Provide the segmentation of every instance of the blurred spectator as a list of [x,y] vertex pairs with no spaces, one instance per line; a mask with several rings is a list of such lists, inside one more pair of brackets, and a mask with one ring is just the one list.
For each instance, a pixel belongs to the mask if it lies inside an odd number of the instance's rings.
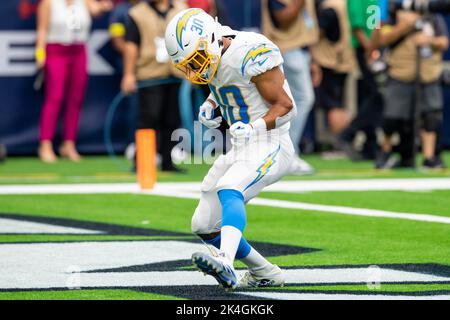
[[[127,0],[115,6],[109,17],[109,31],[113,47],[117,53],[116,68],[117,73],[122,77],[123,75],[123,61],[125,50],[126,42],[125,38],[126,26],[128,19],[129,10],[142,0]],[[135,133],[137,125],[138,103],[138,97],[137,92],[126,97],[125,102],[127,118],[128,132],[127,146],[126,151],[135,150]],[[134,158],[134,155],[129,154],[128,157]],[[133,171],[135,171],[135,166],[133,163]]]
[[[137,81],[144,81],[148,83],[169,78],[175,74],[175,70],[171,63],[165,47],[164,36],[166,25],[174,15],[186,8],[184,1],[154,0],[147,0],[139,3],[129,11],[129,22],[126,27],[125,40],[126,38],[124,65],[124,74],[121,86],[123,92],[128,94],[137,91]],[[162,158],[162,163],[161,167],[163,171],[181,171],[172,164],[171,153],[174,143],[171,139],[172,132],[179,127],[180,121],[178,100],[180,83],[164,84],[148,85],[144,87],[140,87],[138,91],[139,99],[139,105],[138,128],[146,128],[155,129],[158,134],[158,148]]]
[[[298,109],[298,113],[296,118],[292,120],[291,125],[290,133],[297,155],[300,154],[300,143],[308,116],[313,106],[315,97],[314,98],[313,80],[318,84],[321,79],[312,79],[311,74],[311,59],[309,47],[316,44],[319,39],[319,32],[314,2],[313,0],[264,0],[262,3],[262,32],[277,45],[282,52],[284,60],[283,66],[286,78],[288,82]],[[292,173],[301,174],[313,173],[313,168],[297,156],[292,168]],[[313,75],[317,75],[316,71]]]
[[345,86],[348,74],[356,70],[356,60],[353,48],[351,44],[351,33],[347,11],[346,0],[324,0],[322,1],[316,1],[319,24],[321,30],[319,43],[312,47],[312,54],[316,62],[321,66],[323,76],[322,81],[317,90],[319,106],[326,110],[328,123],[331,133],[335,136],[343,131],[350,123],[350,116],[344,104],[344,100]]
[[111,38],[112,44],[115,50],[123,57],[125,49],[125,34],[126,30],[125,27],[127,22],[129,10],[141,0],[126,0],[123,2],[118,4],[112,11],[109,18],[109,31]]
[[[347,4],[349,19],[352,30],[352,42],[353,46],[356,50],[357,59],[361,75],[359,90],[360,101],[357,115],[348,128],[341,133],[339,137],[339,143],[342,150],[346,152],[352,159],[356,160],[362,157],[369,159],[374,159],[377,151],[376,128],[380,126],[383,103],[382,97],[378,89],[373,72],[370,67],[370,63],[375,52],[379,45],[379,31],[378,29],[380,21],[375,21],[373,8],[379,4],[379,0],[348,0]],[[353,141],[358,131],[363,131],[366,137],[366,141],[361,155],[357,153],[353,150]]]
[[[449,46],[447,26],[442,16],[438,15],[429,15],[421,16],[415,13],[399,11],[391,23],[383,27],[381,42],[388,46],[388,70],[389,78],[386,90],[386,102],[383,125],[385,139],[382,147],[383,151],[378,158],[376,168],[409,167],[415,167],[415,161],[413,157],[415,145],[414,122],[417,120],[415,114],[420,114],[422,146],[422,150],[424,159],[423,166],[430,168],[440,168],[445,167],[436,147],[439,133],[442,123],[443,95],[440,80],[443,69],[443,52],[447,50]],[[398,132],[401,140],[399,151],[401,158],[400,163],[392,157],[392,143],[391,138],[394,132]],[[414,112],[414,107],[419,109]]]
[[37,68],[45,68],[45,95],[40,126],[40,144],[38,152],[41,160],[48,163],[56,162],[57,158],[54,152],[52,142],[56,130],[58,118],[64,103],[65,111],[63,123],[63,143],[59,151],[61,156],[67,157],[73,161],[79,161],[80,157],[75,145],[78,128],[78,123],[86,89],[88,76],[87,71],[86,43],[88,39],[91,25],[91,15],[96,16],[112,9],[111,1],[79,0],[42,0],[38,6],[37,23],[36,58]]

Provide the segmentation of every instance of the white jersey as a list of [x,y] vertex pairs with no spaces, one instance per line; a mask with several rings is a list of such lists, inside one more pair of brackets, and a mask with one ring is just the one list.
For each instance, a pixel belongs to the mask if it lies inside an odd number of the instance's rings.
[[[279,135],[255,136],[248,143],[241,147],[232,148],[227,154],[219,156],[201,184],[201,198],[192,220],[192,231],[197,234],[207,234],[219,232],[222,224],[222,210],[218,195],[219,190],[231,189],[241,192],[246,202],[258,195],[263,188],[276,182],[289,172],[294,154],[294,148],[288,132],[290,126],[289,121],[277,131]],[[265,101],[251,81],[252,77],[256,76],[283,64],[283,59],[277,46],[265,37],[259,34],[248,32],[237,32],[228,28],[223,35],[236,35],[229,47],[222,56],[217,72],[210,84],[211,91],[221,109],[223,116],[230,125],[238,121],[248,123],[265,116],[271,105]],[[285,81],[284,89],[294,102],[286,80]]]
[[[240,121],[245,123],[249,123],[265,116],[270,107],[269,103],[265,101],[258,91],[255,84],[251,82],[252,77],[262,74],[270,70],[283,64],[283,59],[279,49],[276,45],[263,35],[251,32],[238,32],[225,27],[228,32],[223,35],[234,35],[235,37],[228,48],[222,56],[216,73],[209,86],[216,102],[220,106],[223,117],[230,126],[234,123]],[[294,101],[286,81],[284,88],[293,101]],[[289,130],[289,123],[287,123],[279,129],[285,130]]]

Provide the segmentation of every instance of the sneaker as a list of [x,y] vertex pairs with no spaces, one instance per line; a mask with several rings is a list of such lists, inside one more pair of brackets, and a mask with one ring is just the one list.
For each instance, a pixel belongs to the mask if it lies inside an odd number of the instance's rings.
[[305,161],[300,158],[296,157],[292,162],[290,170],[290,174],[299,176],[310,175],[314,174],[315,173],[315,169],[309,164]]
[[395,168],[399,166],[399,162],[392,153],[380,152],[377,156],[375,163],[375,168],[378,169],[391,169]]
[[269,268],[265,268],[260,271],[253,271],[249,270],[239,279],[238,288],[250,288],[273,287],[280,287],[284,286],[285,280],[282,270],[276,265],[273,265]]
[[440,157],[435,157],[431,159],[425,159],[423,162],[423,167],[427,169],[444,169],[445,167],[445,165]]
[[192,261],[194,265],[201,271],[205,274],[211,275],[217,280],[220,285],[226,289],[235,289],[238,283],[236,273],[232,265],[225,256],[225,254],[221,253],[216,257],[212,256],[212,255],[200,252],[192,254]]

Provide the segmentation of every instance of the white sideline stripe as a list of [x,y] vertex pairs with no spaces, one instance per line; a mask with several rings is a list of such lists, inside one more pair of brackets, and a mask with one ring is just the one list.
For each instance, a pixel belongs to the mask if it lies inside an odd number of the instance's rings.
[[435,190],[450,190],[450,178],[424,178],[426,179],[417,178],[405,179],[369,179],[347,180],[326,180],[304,181],[283,181],[267,187],[263,191],[272,192],[303,192],[326,191],[389,191],[393,190],[410,191]]
[[446,217],[423,214],[403,213],[369,209],[337,206],[311,204],[299,202],[295,202],[279,200],[275,200],[256,198],[251,201],[250,204],[255,205],[269,206],[281,208],[298,209],[312,211],[327,212],[348,215],[366,216],[370,217],[389,218],[404,219],[408,220],[432,222],[450,224],[450,217]]
[[299,293],[291,292],[293,293],[283,292],[238,292],[236,293],[251,297],[272,299],[279,300],[450,300],[450,295],[421,296],[401,295],[394,295],[372,294],[374,295],[367,294],[363,295],[357,294],[348,294],[314,293]]
[[[450,178],[429,178],[427,179],[378,179],[346,180],[326,180],[304,181],[281,181],[264,189],[264,191],[271,192],[296,192],[341,191],[389,191],[393,190],[412,191],[435,190],[450,190]],[[137,193],[142,192],[136,183],[107,183],[105,184],[64,184],[42,185],[4,185],[0,186],[0,194],[90,194],[113,193]],[[200,182],[185,182],[183,183],[158,183],[154,190],[157,191],[174,190],[185,191],[200,190]]]
[[[280,208],[295,209],[313,211],[351,215],[384,218],[391,218],[418,221],[432,222],[450,224],[450,217],[436,216],[434,215],[394,212],[379,210],[360,208],[345,207],[341,206],[322,205],[280,200],[276,200],[261,198],[255,198],[250,201],[248,205],[267,206]],[[189,199],[199,199],[200,195],[199,193],[187,192],[173,192],[167,193],[154,190],[156,191],[148,192],[146,194],[175,197]]]

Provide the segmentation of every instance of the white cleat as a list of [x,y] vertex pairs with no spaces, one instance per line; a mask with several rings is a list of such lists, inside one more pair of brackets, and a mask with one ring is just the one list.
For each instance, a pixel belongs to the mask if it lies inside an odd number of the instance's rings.
[[283,272],[277,265],[273,265],[269,268],[265,268],[260,271],[253,272],[249,270],[239,279],[238,288],[250,288],[273,287],[280,287],[284,286],[285,280]]
[[296,157],[295,157],[292,162],[290,170],[290,174],[299,176],[310,175],[314,174],[315,173],[315,169],[309,164],[305,161],[300,158]]
[[223,288],[228,289],[235,289],[238,283],[236,273],[233,266],[228,262],[224,255],[220,254],[216,257],[202,252],[197,252],[192,255],[192,261],[195,266],[201,271],[205,274],[213,276]]

